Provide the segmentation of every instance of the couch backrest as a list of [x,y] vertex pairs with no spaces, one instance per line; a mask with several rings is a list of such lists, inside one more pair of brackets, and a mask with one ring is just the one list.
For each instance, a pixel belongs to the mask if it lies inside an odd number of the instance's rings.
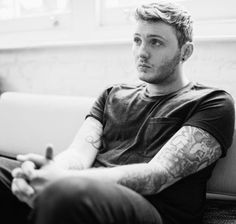
[[9,156],[15,156],[15,154],[33,152],[43,154],[47,144],[53,144],[55,149],[55,154],[63,150],[70,144],[78,129],[82,123],[90,109],[94,100],[93,98],[83,97],[76,97],[33,94],[10,92],[5,92],[1,95],[0,102],[0,153]]

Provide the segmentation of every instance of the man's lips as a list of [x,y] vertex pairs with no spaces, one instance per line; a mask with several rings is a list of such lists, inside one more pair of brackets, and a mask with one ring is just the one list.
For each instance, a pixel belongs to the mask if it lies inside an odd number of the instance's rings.
[[143,68],[151,68],[152,66],[148,64],[144,63],[138,63],[138,67]]

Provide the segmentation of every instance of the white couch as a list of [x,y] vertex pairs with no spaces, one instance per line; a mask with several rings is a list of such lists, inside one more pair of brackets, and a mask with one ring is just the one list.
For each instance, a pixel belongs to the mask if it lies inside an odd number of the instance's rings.
[[[64,149],[69,145],[86,116],[95,99],[87,97],[57,96],[59,95],[45,95],[25,93],[9,92],[4,92],[0,98],[0,155],[3,155],[13,157],[17,154],[31,152],[43,154],[47,144],[52,144],[54,147],[56,153],[57,153]],[[236,202],[236,136],[235,141],[229,150],[227,156],[219,161],[208,184],[207,197],[215,199],[223,199]]]
[[3,154],[7,156],[14,156],[19,153],[21,154],[30,152],[43,154],[47,144],[51,144],[54,146],[55,154],[65,149],[71,142],[75,134],[85,118],[94,100],[93,98],[85,97],[60,96],[58,95],[46,95],[11,92],[4,92],[0,98],[0,154]]

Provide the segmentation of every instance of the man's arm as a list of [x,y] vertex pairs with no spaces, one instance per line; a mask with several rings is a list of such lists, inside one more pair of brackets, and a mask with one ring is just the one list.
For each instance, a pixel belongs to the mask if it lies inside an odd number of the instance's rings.
[[[102,126],[100,122],[90,116],[89,118],[87,118],[78,132],[69,148],[56,156],[53,162],[44,157],[40,155],[34,154],[30,154],[22,155],[18,156],[18,159],[23,162],[21,167],[17,168],[12,171],[13,178],[12,187],[12,191],[18,198],[20,200],[26,203],[33,208],[33,203],[35,196],[35,190],[43,189],[46,183],[53,180],[63,176],[66,170],[74,169],[78,169],[82,170],[91,167],[97,154],[99,148],[101,144]],[[35,169],[35,165],[43,168],[41,169]],[[32,183],[36,182],[36,184]]]
[[[219,144],[216,139],[205,131],[196,127],[184,126],[169,140],[149,163],[133,164],[110,168],[95,168],[79,170],[68,170],[60,175],[66,176],[85,177],[95,179],[101,181],[114,182],[125,186],[143,195],[148,195],[158,193],[179,180],[204,168],[216,161],[221,156],[221,149]],[[55,178],[56,174],[47,174],[42,170],[31,170],[31,182],[35,179],[48,179],[47,175]],[[89,159],[83,166],[88,166],[92,163],[93,159]],[[79,150],[77,159],[84,158],[79,156],[81,151]],[[91,158],[95,158],[95,154],[91,153]]]
[[69,169],[86,169],[90,167],[93,163],[100,147],[101,145],[102,128],[102,124],[99,121],[92,117],[88,117],[84,122],[83,124],[76,135],[71,145],[64,151],[58,154],[55,158],[55,163],[62,167]]
[[221,156],[221,149],[219,144],[216,139],[205,131],[196,127],[184,126],[169,140],[149,163],[135,164],[120,166],[120,167],[100,169],[89,169],[77,174],[93,178],[116,182],[132,189],[144,195],[157,193],[161,191],[181,179],[206,167],[216,161]]
[[[83,124],[79,130],[70,146],[65,150],[58,154],[54,159],[54,163],[53,164],[65,169],[80,169],[78,170],[90,168],[94,161],[98,152],[98,150],[101,145],[102,125],[99,121],[92,117],[88,117]],[[23,162],[26,161],[30,161],[34,162],[37,167],[43,167],[47,161],[45,159],[43,156],[36,154],[27,154],[23,155],[18,155],[17,158],[18,160]]]
[[148,194],[157,193],[181,179],[202,169],[208,166],[217,160],[221,155],[221,148],[219,144],[215,138],[205,131],[201,129],[194,127],[188,126],[184,126],[170,139],[156,155],[147,165],[146,171],[148,174],[143,173],[143,175],[134,175],[133,178],[129,178],[128,175],[119,182],[134,189],[139,192],[144,194]]

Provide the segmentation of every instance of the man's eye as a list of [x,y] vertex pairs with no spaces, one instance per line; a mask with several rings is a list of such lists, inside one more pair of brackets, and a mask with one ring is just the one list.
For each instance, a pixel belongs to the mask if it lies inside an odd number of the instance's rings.
[[156,39],[151,39],[153,40],[150,40],[151,45],[160,46],[161,44],[161,42],[160,41]]
[[134,37],[133,41],[135,42],[133,43],[140,44],[141,44],[141,39],[137,37]]

